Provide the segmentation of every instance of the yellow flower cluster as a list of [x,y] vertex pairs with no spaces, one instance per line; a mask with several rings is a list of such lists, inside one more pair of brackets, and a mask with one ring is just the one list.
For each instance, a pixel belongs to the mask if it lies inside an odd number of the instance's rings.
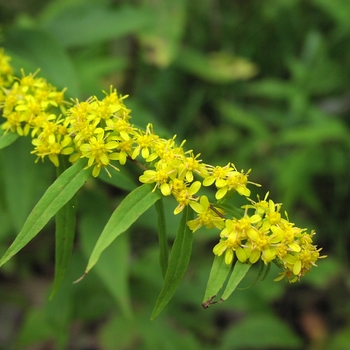
[[[225,254],[225,260],[226,264],[231,264],[235,254],[239,261],[253,264],[260,259],[266,264],[274,260],[281,266],[284,272],[275,280],[277,281],[286,277],[292,282],[296,281],[307,272],[308,272],[320,257],[319,250],[312,243],[312,237],[315,233],[308,234],[305,229],[301,229],[297,227],[287,219],[282,218],[280,212],[281,204],[276,204],[271,200],[267,200],[268,192],[264,199],[257,202],[251,201],[252,204],[244,206],[246,210],[244,216],[239,219],[234,218],[226,220],[224,229],[220,232],[221,241],[213,248],[214,254],[219,255]],[[247,215],[249,210],[255,211],[251,216]]]
[[[13,83],[13,79],[14,79],[12,66],[10,64],[10,57],[6,55],[5,56],[4,49],[0,47],[0,87],[9,87]],[[0,89],[0,101],[1,103],[4,99],[5,94],[4,93],[2,89]]]
[[[117,91],[111,88],[102,100],[92,97],[82,102],[74,100],[72,105],[64,101],[64,91],[58,91],[44,80],[33,74],[26,75],[22,72],[22,78],[14,78],[9,63],[9,58],[0,50],[0,83],[2,90],[0,105],[5,121],[0,128],[6,132],[12,132],[22,136],[31,135],[34,148],[32,153],[42,160],[47,156],[55,166],[59,166],[59,155],[69,155],[69,161],[73,163],[80,158],[87,158],[87,167],[93,167],[92,173],[94,177],[98,176],[102,168],[109,173],[108,166],[118,169],[112,162],[116,161],[122,166],[129,159],[139,165],[144,171],[139,178],[140,182],[152,184],[165,196],[173,196],[177,202],[174,214],[180,213],[186,206],[190,206],[197,214],[196,218],[188,222],[189,228],[194,232],[203,226],[220,230],[220,241],[213,249],[214,254],[220,256],[224,253],[226,264],[231,264],[235,256],[239,261],[253,264],[260,260],[267,264],[274,261],[283,269],[282,276],[293,282],[297,280],[315,264],[319,257],[319,250],[312,243],[313,231],[310,235],[303,229],[297,228],[287,219],[282,218],[280,212],[281,205],[266,199],[255,202],[249,199],[250,191],[247,187],[249,172],[238,171],[232,163],[222,166],[214,166],[204,163],[190,150],[184,151],[185,140],[178,146],[175,140],[176,136],[170,139],[164,139],[155,134],[150,123],[144,131],[130,124],[130,110],[126,108],[123,101],[128,96],[118,96]],[[251,203],[245,206],[245,215],[241,218],[226,219],[224,210],[219,205],[234,193],[247,197]],[[211,203],[207,197],[196,195],[202,186],[215,186],[215,203]]]

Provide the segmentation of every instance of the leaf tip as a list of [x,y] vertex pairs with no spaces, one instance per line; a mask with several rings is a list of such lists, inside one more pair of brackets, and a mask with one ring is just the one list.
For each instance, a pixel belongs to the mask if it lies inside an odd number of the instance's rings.
[[77,284],[78,283],[82,280],[84,279],[87,274],[87,272],[85,272],[82,276],[73,282],[73,284]]
[[209,299],[202,303],[202,307],[205,309],[209,308],[210,305],[218,303],[216,302],[218,301],[214,301],[214,300],[216,296],[216,295],[213,296],[209,298]]

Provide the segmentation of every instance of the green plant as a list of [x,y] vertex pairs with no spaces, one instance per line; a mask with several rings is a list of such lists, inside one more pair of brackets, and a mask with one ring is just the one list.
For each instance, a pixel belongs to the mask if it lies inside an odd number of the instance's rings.
[[[138,187],[137,180],[142,171],[129,160],[117,174],[111,167],[112,178],[103,170],[96,179],[90,178],[77,194],[77,219],[73,250],[67,272],[53,299],[51,281],[54,271],[54,228],[52,219],[35,238],[0,269],[1,292],[0,324],[6,339],[16,339],[14,348],[50,341],[61,348],[82,348],[76,343],[91,336],[103,348],[205,347],[264,348],[273,346],[281,348],[300,348],[302,343],[327,348],[328,341],[347,344],[345,331],[349,320],[347,295],[348,265],[348,216],[346,211],[349,195],[347,82],[349,75],[347,36],[347,8],[338,1],[326,5],[323,1],[222,2],[217,0],[117,2],[107,1],[32,1],[1,4],[2,40],[16,70],[16,76],[21,76],[20,67],[27,73],[41,67],[40,75],[61,89],[67,86],[66,98],[82,101],[95,94],[100,102],[106,95],[100,92],[111,84],[131,96],[123,102],[132,110],[132,123],[140,130],[145,130],[150,121],[159,136],[166,141],[177,133],[177,140],[187,139],[186,148],[200,151],[207,164],[227,164],[233,160],[239,169],[253,169],[249,179],[269,189],[271,197],[282,199],[284,207],[302,227],[315,227],[317,241],[331,257],[320,262],[320,267],[296,284],[272,283],[270,276],[278,273],[278,268],[272,265],[272,273],[262,282],[249,289],[236,288],[234,296],[205,310],[198,308],[212,264],[212,249],[217,243],[218,229],[200,229],[195,233],[191,260],[182,282],[167,307],[152,323],[148,323],[155,299],[162,287],[162,272],[159,262],[157,211],[153,205],[103,252],[88,277],[76,284],[72,284],[83,272],[96,242],[110,216],[127,194]],[[34,162],[29,138],[20,137],[0,153],[0,218],[0,249],[3,254],[22,227],[32,209],[56,178],[53,167]],[[172,214],[177,202],[163,197],[169,244],[174,241],[181,216]],[[270,337],[274,330],[266,328],[257,344],[243,334],[260,334],[265,319],[276,327],[282,319],[287,322],[289,333],[281,326],[282,338]],[[313,315],[317,309],[326,325],[313,335],[302,321],[305,315]],[[8,325],[15,324],[10,317],[3,322],[3,315],[9,308],[10,316],[20,314],[22,320],[11,336]],[[243,287],[252,285],[259,274],[257,267],[253,266],[245,276]],[[233,208],[247,204],[245,197],[235,195],[229,200]],[[214,192],[202,186],[198,194],[205,195],[214,203]],[[258,191],[262,199],[266,193],[252,185],[252,199]],[[35,299],[31,291],[37,285]],[[0,340],[6,349],[11,345]],[[211,294],[203,301],[210,302]]]
[[[263,269],[273,261],[283,270],[280,280],[285,277],[293,283],[310,270],[319,258],[319,250],[312,243],[312,235],[295,226],[280,214],[281,204],[276,204],[266,195],[264,199],[257,202],[249,199],[250,191],[247,187],[249,173],[239,172],[231,162],[224,167],[205,164],[191,151],[184,151],[185,140],[178,146],[174,138],[164,139],[154,133],[152,124],[148,124],[145,131],[129,123],[130,111],[124,104],[125,97],[119,96],[113,88],[102,100],[92,97],[83,102],[75,100],[73,106],[64,101],[64,91],[59,92],[42,78],[37,78],[35,74],[24,75],[19,79],[13,76],[8,56],[1,54],[3,83],[2,102],[3,116],[6,120],[1,126],[3,134],[0,141],[3,148],[16,140],[15,136],[31,136],[37,161],[47,158],[58,168],[58,178],[48,189],[28,217],[17,237],[1,259],[0,265],[4,264],[35,237],[44,227],[52,217],[56,216],[56,263],[53,296],[63,280],[72,251],[75,233],[76,202],[74,196],[91,175],[97,179],[102,169],[111,178],[110,168],[116,172],[120,170],[112,161],[118,161],[120,166],[124,166],[128,160],[144,170],[139,180],[143,184],[128,194],[110,217],[94,247],[85,270],[86,275],[98,261],[101,254],[118,236],[124,232],[154,203],[157,207],[159,226],[160,262],[164,277],[164,284],[153,311],[152,318],[156,317],[172,297],[188,266],[192,248],[193,233],[203,226],[221,230],[220,241],[212,250],[217,257],[214,261],[204,299],[204,306],[208,307],[221,289],[230,273],[230,267],[234,262],[234,268],[220,301],[227,299],[252,265],[261,260]],[[183,213],[169,259],[164,208],[160,198],[172,195],[177,203],[174,214]],[[251,203],[244,206],[244,212],[230,205],[228,200],[236,193],[248,198]],[[215,201],[210,201],[206,195],[197,195],[202,183],[207,187],[212,185],[216,187]],[[67,161],[63,157],[69,155],[70,166],[66,165]],[[201,184],[194,176],[204,179]],[[197,213],[197,218],[193,220],[193,212]]]

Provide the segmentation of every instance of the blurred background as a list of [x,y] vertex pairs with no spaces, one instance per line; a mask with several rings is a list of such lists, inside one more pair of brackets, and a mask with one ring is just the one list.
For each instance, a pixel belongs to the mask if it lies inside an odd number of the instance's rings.
[[[299,283],[273,282],[277,271],[273,269],[267,278],[254,284],[257,271],[251,271],[228,301],[203,310],[201,305],[213,257],[211,250],[218,240],[216,231],[201,230],[195,233],[194,249],[188,272],[170,304],[154,322],[148,319],[163,283],[158,260],[156,213],[152,208],[124,235],[108,248],[98,264],[84,280],[77,284],[71,283],[82,275],[93,246],[113,210],[129,191],[136,187],[139,171],[130,165],[123,169],[125,178],[112,185],[100,180],[89,181],[80,193],[76,246],[64,284],[53,299],[49,300],[54,272],[54,228],[52,223],[0,270],[0,349],[27,349],[31,350],[198,349],[240,350],[269,349],[348,350],[350,341],[350,275],[349,271],[350,227],[349,203],[350,197],[350,0],[141,0],[137,1],[87,0],[0,0],[0,46],[4,46],[18,75],[22,66],[27,74],[41,68],[38,74],[60,89],[68,87],[67,98],[87,99],[91,94],[102,98],[112,84],[122,94],[131,96],[124,102],[132,111],[133,123],[142,128],[152,121],[156,132],[167,138],[177,133],[177,140],[187,139],[186,147],[200,153],[204,162],[215,165],[224,165],[231,161],[240,169],[253,169],[249,180],[262,184],[263,188],[253,188],[253,199],[258,193],[262,198],[268,190],[274,202],[281,202],[296,226],[316,229],[315,241],[328,256]],[[35,165],[29,140],[22,138],[0,153],[0,254],[4,252],[21,228],[28,214],[55,177],[55,171],[49,162]],[[170,201],[167,212],[169,236],[174,237],[178,218],[173,216],[174,203]]]

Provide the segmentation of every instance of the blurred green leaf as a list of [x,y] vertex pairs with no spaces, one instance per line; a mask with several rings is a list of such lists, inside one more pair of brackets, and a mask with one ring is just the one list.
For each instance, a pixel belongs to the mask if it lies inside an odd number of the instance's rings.
[[121,77],[120,80],[122,80],[128,65],[128,57],[106,57],[97,51],[95,47],[93,47],[94,54],[88,54],[74,55],[73,60],[80,78],[82,93],[87,96],[93,94],[97,96],[102,95],[102,90],[109,91],[106,88],[107,83],[106,82],[110,76],[115,77]]
[[0,161],[2,174],[1,178],[3,182],[2,187],[1,199],[14,232],[19,232],[33,207],[38,201],[52,181],[54,170],[50,165],[41,163],[34,163],[35,158],[29,153],[31,149],[30,139],[19,137],[16,142],[0,151]]
[[0,149],[4,148],[10,145],[14,142],[16,141],[16,140],[19,136],[18,134],[10,132],[4,133],[4,132],[1,128],[0,131]]
[[266,314],[256,315],[252,314],[244,319],[243,320],[226,331],[220,350],[251,348],[258,349],[272,348],[285,349],[292,349],[301,348],[302,343],[298,337],[279,319],[272,315]]
[[158,66],[164,68],[170,65],[177,56],[182,37],[185,29],[186,9],[186,0],[169,0],[165,1],[159,0],[143,0],[144,5],[143,10],[153,15],[152,16],[152,20],[146,28],[139,33],[140,42],[144,49],[144,56],[147,62]]
[[138,319],[140,331],[142,337],[143,349],[156,349],[173,350],[182,349],[205,350],[204,345],[199,344],[197,336],[196,338],[194,333],[182,327],[181,322],[169,325],[165,318],[161,318],[157,319],[152,322],[145,318]]
[[157,191],[153,191],[153,185],[144,185],[140,186],[127,195],[114,212],[104,228],[90,256],[85,272],[87,274],[99,259],[101,254],[119,235],[127,230],[138,218],[142,214],[159,199],[162,197]]
[[191,256],[193,237],[193,233],[186,224],[193,216],[193,211],[188,205],[184,210],[174,243],[172,247],[170,258],[162,289],[159,295],[151,315],[151,320],[154,320],[160,313],[172,298],[182,279],[187,269]]
[[220,101],[218,105],[219,110],[225,118],[227,120],[234,123],[234,124],[245,128],[249,131],[253,132],[255,137],[264,138],[269,137],[269,132],[266,125],[263,120],[259,120],[256,115],[238,106],[231,103],[228,103],[224,101]]
[[244,58],[233,56],[226,52],[213,52],[208,54],[204,54],[193,49],[187,48],[181,50],[178,57],[175,62],[178,67],[200,78],[209,82],[219,84],[228,83],[237,80],[246,80],[251,78],[257,74],[257,66]]
[[139,330],[135,321],[136,320],[127,320],[119,315],[116,316],[103,325],[99,333],[99,338],[103,349],[106,350],[125,349],[130,348],[135,341],[139,340]]
[[292,145],[294,144],[300,146],[319,145],[326,142],[344,141],[348,141],[348,131],[345,125],[339,120],[330,117],[326,120],[321,120],[317,123],[306,125],[288,129],[281,134],[279,138],[279,145]]
[[20,348],[27,348],[36,344],[49,340],[55,333],[54,328],[47,321],[45,308],[34,308],[29,310],[24,319],[22,323],[22,327],[18,337],[16,340],[16,345]]
[[310,167],[310,158],[316,163],[317,159],[314,160],[315,154],[317,154],[317,149],[310,147],[301,151],[296,149],[294,152],[289,152],[288,157],[288,162],[284,159],[279,159],[275,164],[276,170],[279,169],[279,175],[276,181],[276,183],[280,189],[283,198],[284,208],[289,211],[298,200],[307,201],[310,206],[316,211],[320,211],[320,204],[315,195],[314,189],[308,185],[310,182],[315,171],[315,167]]
[[287,81],[280,80],[273,78],[266,78],[261,80],[253,82],[246,86],[246,90],[248,95],[250,95],[268,98],[275,100],[284,99],[289,99],[296,95],[298,90],[294,85]]
[[91,174],[89,170],[85,170],[86,160],[81,160],[77,162],[58,177],[56,181],[50,186],[29,215],[21,230],[11,245],[0,260],[0,267],[4,264],[33,239],[56,213],[67,203],[84,184],[87,179]]
[[345,28],[349,29],[350,24],[349,21],[350,5],[349,1],[345,0],[335,0],[331,1],[323,0],[312,0],[313,3],[321,8],[335,20],[337,25],[340,27],[341,25],[345,30]]
[[12,63],[18,73],[20,68],[24,68],[26,74],[33,73],[39,69],[41,70],[38,75],[43,77],[50,83],[60,89],[67,87],[69,95],[76,97],[80,95],[80,91],[77,77],[75,69],[69,57],[64,49],[55,39],[55,38],[45,31],[36,29],[27,29],[13,28],[8,33],[6,37],[5,47],[8,52],[13,58]]
[[118,9],[110,7],[108,4],[102,2],[96,3],[83,3],[79,4],[74,4],[65,8],[61,8],[60,12],[52,13],[44,17],[43,27],[52,34],[63,47],[81,46],[93,44],[103,41],[114,39],[140,31],[152,20],[152,17],[146,12],[139,8],[129,6],[125,6]]

